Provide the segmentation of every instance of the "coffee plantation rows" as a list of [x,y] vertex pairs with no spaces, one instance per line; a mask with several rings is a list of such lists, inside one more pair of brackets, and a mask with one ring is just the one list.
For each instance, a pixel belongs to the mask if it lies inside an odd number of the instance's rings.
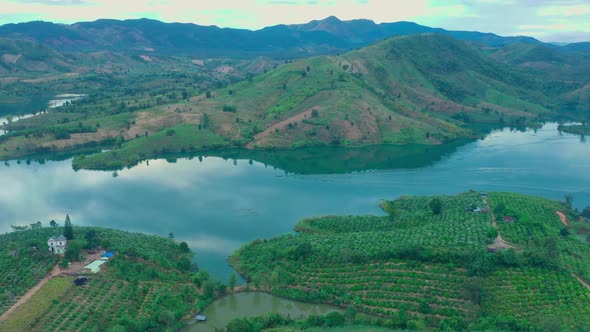
[[[295,228],[297,233],[266,240],[257,240],[243,247],[230,258],[230,262],[252,284],[282,296],[310,302],[329,303],[358,310],[384,319],[385,326],[392,328],[406,328],[416,326],[457,330],[547,330],[553,328],[564,330],[590,327],[590,292],[575,277],[587,278],[590,274],[590,245],[578,237],[570,236],[555,211],[565,212],[569,220],[577,220],[577,213],[562,203],[541,198],[509,193],[492,193],[488,195],[469,192],[455,196],[433,197],[402,197],[392,202],[386,201],[381,204],[388,216],[329,216],[302,220]],[[496,240],[498,233],[513,244],[514,249],[487,249],[488,245]],[[490,211],[472,212],[486,207],[485,199],[498,219],[498,230],[494,229]],[[512,216],[517,220],[513,223],[502,222],[503,216]]]
[[[162,237],[91,227],[74,227],[75,240],[69,241],[69,245],[78,241],[85,247],[92,241],[97,247],[117,252],[100,273],[88,275],[88,284],[81,286],[71,286],[59,300],[54,300],[51,306],[42,309],[38,317],[24,318],[29,331],[104,331],[114,328],[121,328],[127,331],[137,331],[175,329],[182,327],[194,311],[210,301],[221,287],[209,278],[207,273],[195,273],[197,267],[192,261],[192,253],[186,244]],[[0,261],[3,271],[0,275],[2,280],[3,310],[7,310],[18,298],[48,273],[63,258],[49,254],[47,247],[47,239],[62,232],[61,226],[18,231],[0,236],[2,248],[19,247],[20,251],[16,257],[6,252]],[[10,320],[12,315],[21,322],[23,318],[17,311],[8,318],[6,326],[12,326]],[[10,300],[6,295],[9,291],[16,295]],[[68,269],[60,272],[68,275]],[[204,291],[205,286],[209,288],[208,292]]]
[[518,319],[523,319],[533,322],[544,322],[549,320],[562,322],[562,328],[574,331],[585,331],[590,325],[590,292],[567,273],[559,271],[550,271],[538,269],[509,269],[494,273],[486,279],[486,299],[483,306],[488,312],[512,316]]
[[[564,227],[555,211],[561,211],[569,214],[569,219],[573,219],[573,215],[569,211],[563,204],[542,198],[513,193],[490,193],[488,200],[496,215],[498,222],[500,232],[506,240],[515,243],[526,245],[529,241],[559,234],[560,229]],[[510,216],[516,219],[516,223],[508,223],[501,220],[505,216]]]
[[87,285],[79,287],[73,287],[64,295],[63,299],[50,308],[29,327],[29,331],[102,331],[117,325],[124,327],[129,331],[142,331],[174,326],[183,326],[178,324],[192,307],[195,300],[196,288],[193,284],[185,284],[175,283],[170,285],[154,282],[131,283],[105,276],[98,276],[90,279]]
[[47,240],[50,236],[54,235],[51,229],[37,229],[24,232],[13,232],[0,236],[0,315],[10,308],[23,295],[31,288],[47,275],[58,261],[58,258],[51,255],[47,249]]

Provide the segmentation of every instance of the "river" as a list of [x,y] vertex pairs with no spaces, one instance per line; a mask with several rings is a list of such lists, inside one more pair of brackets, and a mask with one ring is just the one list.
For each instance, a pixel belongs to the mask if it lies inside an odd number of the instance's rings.
[[0,232],[10,231],[10,224],[28,224],[40,220],[46,225],[51,218],[62,223],[67,212],[74,224],[102,226],[166,236],[172,232],[178,240],[186,241],[196,252],[196,263],[226,282],[232,270],[226,263],[226,257],[242,245],[259,238],[266,238],[289,232],[298,220],[305,217],[332,214],[382,214],[377,205],[381,199],[393,199],[401,195],[455,194],[471,189],[489,191],[511,191],[560,199],[566,194],[574,194],[574,204],[578,209],[590,204],[590,147],[579,136],[558,133],[556,123],[549,123],[538,130],[514,131],[507,129],[493,131],[483,139],[471,142],[430,147],[401,147],[381,146],[356,149],[318,148],[295,151],[224,153],[226,158],[214,157],[152,160],[132,168],[118,171],[116,177],[110,172],[72,170],[70,159],[40,163],[8,161],[0,170]]

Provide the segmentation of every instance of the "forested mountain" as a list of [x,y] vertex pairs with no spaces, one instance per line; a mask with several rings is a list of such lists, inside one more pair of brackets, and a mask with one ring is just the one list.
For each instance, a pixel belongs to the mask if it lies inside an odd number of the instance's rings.
[[[256,31],[179,23],[166,23],[150,19],[116,20],[104,19],[93,22],[84,22],[67,25],[38,21],[0,26],[0,36],[33,40],[60,51],[71,52],[106,50],[135,54],[149,52],[158,54],[245,58],[263,55],[278,58],[295,58],[323,54],[335,54],[366,46],[380,40],[394,36],[427,33],[437,33],[447,35],[456,39],[494,47],[501,47],[517,43],[541,45],[545,44],[530,37],[504,37],[489,33],[462,31],[452,31],[424,26],[410,22],[401,22],[377,24],[369,20],[342,21],[335,17],[329,17],[323,20],[312,21],[306,24],[270,26]],[[587,45],[580,43],[575,45],[558,46],[550,44],[545,45],[564,51],[588,49]]]

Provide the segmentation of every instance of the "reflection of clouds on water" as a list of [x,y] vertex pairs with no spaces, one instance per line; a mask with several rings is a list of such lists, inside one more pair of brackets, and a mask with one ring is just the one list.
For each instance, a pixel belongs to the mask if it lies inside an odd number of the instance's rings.
[[383,213],[377,206],[380,199],[392,199],[404,194],[417,195],[451,194],[471,189],[493,191],[514,191],[559,199],[566,193],[574,193],[577,208],[590,203],[590,155],[587,144],[581,144],[576,137],[556,134],[555,130],[540,130],[536,133],[496,132],[486,139],[459,147],[455,152],[432,165],[418,168],[368,170],[345,174],[321,175],[294,175],[258,162],[239,160],[235,167],[233,160],[212,157],[177,160],[174,164],[160,158],[119,172],[115,179],[111,172],[73,171],[69,160],[41,165],[10,162],[11,167],[0,167],[0,232],[10,231],[10,224],[28,224],[40,220],[45,223],[53,218],[62,224],[66,213],[70,213],[76,226],[88,224],[167,236],[172,231],[178,240],[187,242],[197,253],[197,263],[225,281],[231,272],[224,259],[235,249],[252,240],[290,232],[297,220],[314,215]]
[[[197,252],[204,251],[210,252],[218,254],[223,254],[228,256],[231,254],[242,245],[242,242],[230,240],[223,238],[217,236],[200,233],[195,236],[191,236],[190,239],[185,239],[190,248]],[[199,227],[197,224],[195,227]]]

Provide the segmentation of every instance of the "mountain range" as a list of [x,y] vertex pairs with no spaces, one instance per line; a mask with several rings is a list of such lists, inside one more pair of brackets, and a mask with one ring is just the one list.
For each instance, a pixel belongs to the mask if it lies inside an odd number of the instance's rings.
[[502,47],[513,44],[543,45],[562,52],[583,51],[590,50],[590,43],[578,43],[561,46],[542,42],[531,37],[504,37],[489,33],[465,31],[453,31],[425,26],[410,22],[378,23],[364,19],[344,21],[332,16],[322,20],[317,20],[304,24],[271,26],[256,31],[181,23],[166,23],[150,19],[116,20],[105,19],[68,25],[39,21],[6,25],[0,26],[0,37],[32,40],[62,52],[84,52],[108,50],[130,54],[150,53],[172,55],[184,55],[214,57],[248,58],[262,55],[277,58],[296,58],[324,54],[336,54],[363,47],[383,39],[394,36],[424,33],[436,33],[450,36],[456,39],[490,47]]

